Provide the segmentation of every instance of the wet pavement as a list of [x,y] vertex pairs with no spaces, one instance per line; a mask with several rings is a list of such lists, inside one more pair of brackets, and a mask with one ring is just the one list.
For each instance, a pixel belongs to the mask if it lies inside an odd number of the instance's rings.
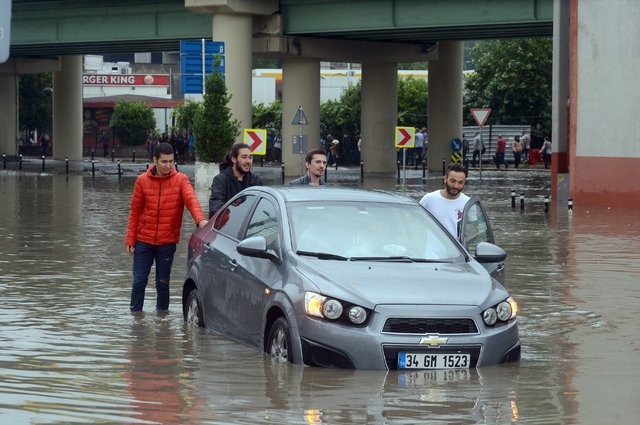
[[[549,173],[538,170],[483,171],[482,180],[473,170],[465,193],[479,195],[487,208],[499,243],[507,252],[506,285],[520,305],[519,327],[523,347],[521,362],[475,370],[402,372],[328,370],[273,363],[266,355],[211,333],[184,326],[180,306],[180,286],[186,261],[186,243],[192,225],[187,214],[173,269],[171,306],[167,315],[148,310],[137,316],[128,312],[132,262],[122,246],[134,176],[145,168],[145,163],[127,165],[121,177],[106,160],[94,175],[88,162],[79,163],[68,176],[60,162],[56,172],[39,170],[37,160],[33,170],[0,170],[0,424],[47,423],[218,424],[231,423],[334,424],[352,423],[551,424],[635,424],[640,414],[637,393],[640,380],[640,321],[637,314],[640,294],[640,211],[629,210],[555,207],[545,214],[544,197],[549,194]],[[411,170],[399,184],[394,175],[359,180],[359,169],[329,171],[330,183],[398,191],[414,198],[439,187],[442,178]],[[279,184],[279,167],[256,168],[271,184]],[[510,191],[525,194],[525,210],[511,207]],[[149,287],[146,308],[154,307],[155,291]],[[209,193],[198,191],[204,207]],[[193,173],[187,164],[180,171]]]

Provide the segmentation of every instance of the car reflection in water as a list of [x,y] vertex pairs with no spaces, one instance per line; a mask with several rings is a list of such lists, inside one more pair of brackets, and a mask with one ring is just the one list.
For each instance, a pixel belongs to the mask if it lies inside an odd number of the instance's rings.
[[[516,318],[517,306],[506,290],[482,265],[491,266],[492,272],[500,271],[506,255],[502,249],[476,236],[473,256],[445,231],[433,217],[413,199],[388,192],[342,188],[272,187],[253,187],[244,190],[217,212],[208,226],[195,232],[189,242],[187,272],[182,295],[185,320],[264,351],[281,361],[316,366],[362,369],[465,369],[520,360],[520,346]],[[472,216],[466,220],[477,222],[484,210],[471,207]],[[476,227],[488,232],[490,227],[488,220]]]

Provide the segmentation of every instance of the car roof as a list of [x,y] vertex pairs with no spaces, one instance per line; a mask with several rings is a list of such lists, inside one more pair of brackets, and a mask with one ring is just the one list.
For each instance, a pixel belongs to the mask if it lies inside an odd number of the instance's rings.
[[269,193],[284,200],[286,202],[318,202],[339,201],[362,202],[377,202],[401,204],[411,204],[415,205],[416,201],[406,196],[382,190],[364,189],[343,187],[323,186],[318,187],[304,186],[254,186],[245,190],[245,193],[253,191]]

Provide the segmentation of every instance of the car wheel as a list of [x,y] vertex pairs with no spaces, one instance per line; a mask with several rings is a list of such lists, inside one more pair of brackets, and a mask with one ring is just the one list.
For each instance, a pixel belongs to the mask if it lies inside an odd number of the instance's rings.
[[273,357],[280,363],[284,363],[288,361],[292,361],[291,351],[290,334],[289,326],[287,322],[284,318],[280,317],[274,321],[269,332],[268,337],[267,349],[266,352]]
[[187,324],[192,325],[199,327],[204,327],[204,323],[202,310],[195,290],[192,290],[188,295],[185,307],[185,313],[184,317]]

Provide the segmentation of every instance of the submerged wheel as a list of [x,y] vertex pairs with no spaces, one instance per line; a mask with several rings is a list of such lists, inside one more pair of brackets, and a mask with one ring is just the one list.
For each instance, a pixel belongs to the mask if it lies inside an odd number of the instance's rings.
[[186,301],[184,313],[184,318],[187,324],[199,327],[204,327],[204,323],[202,310],[195,290],[192,290],[189,294]]
[[266,352],[281,363],[292,362],[290,332],[288,323],[284,318],[280,317],[274,321],[269,332],[267,342]]

